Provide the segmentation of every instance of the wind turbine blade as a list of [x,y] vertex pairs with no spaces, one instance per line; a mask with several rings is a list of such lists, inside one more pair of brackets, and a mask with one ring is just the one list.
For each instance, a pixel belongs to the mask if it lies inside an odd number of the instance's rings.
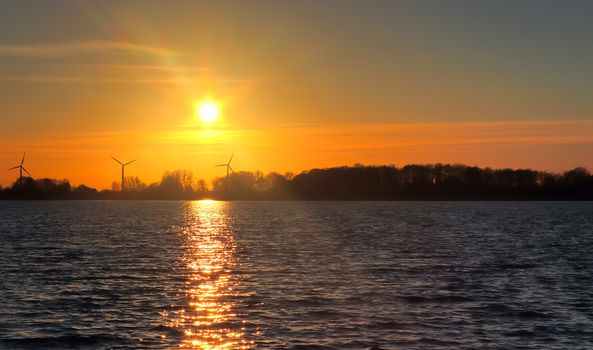
[[24,159],[25,159],[26,152],[24,152],[20,166],[21,164],[21,167],[24,163]]
[[16,166],[8,169],[8,170],[12,170],[15,169],[20,168],[20,164],[19,166]]
[[234,152],[233,152],[227,164],[230,164],[233,158],[234,154]]
[[23,171],[27,173],[28,175],[32,177],[32,175],[23,167],[22,166]]
[[123,164],[118,160],[112,156],[111,157],[112,159],[118,163],[123,166],[125,164]]
[[214,165],[214,167],[218,167],[227,166],[227,164],[221,164],[217,165]]
[[132,163],[138,160],[136,159],[133,160],[129,162],[124,164],[124,166]]
[[228,167],[231,171],[232,172],[234,173],[234,171],[230,165],[228,165]]

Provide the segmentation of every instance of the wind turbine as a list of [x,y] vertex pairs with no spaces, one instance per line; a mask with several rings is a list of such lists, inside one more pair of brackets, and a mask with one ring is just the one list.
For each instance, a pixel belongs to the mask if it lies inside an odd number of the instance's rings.
[[111,157],[112,159],[121,165],[121,192],[123,193],[125,190],[125,166],[126,166],[136,161],[138,159],[135,159],[129,162],[125,163],[120,162],[119,160],[112,156]]
[[22,186],[23,176],[23,171],[25,171],[28,175],[32,177],[32,176],[23,166],[25,158],[26,152],[23,155],[20,165],[10,168],[7,170],[11,170],[19,168],[19,174],[20,172],[19,180],[19,184],[21,184]]
[[217,167],[222,167],[222,166],[226,167],[226,178],[227,188],[227,192],[230,192],[230,177],[229,179],[230,172],[234,172],[230,164],[233,158],[234,154],[234,152],[233,152],[228,162],[224,164],[219,164],[214,166]]

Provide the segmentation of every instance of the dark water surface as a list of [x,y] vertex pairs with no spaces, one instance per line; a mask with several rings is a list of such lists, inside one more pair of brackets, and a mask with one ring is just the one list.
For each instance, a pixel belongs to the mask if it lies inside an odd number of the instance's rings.
[[74,202],[0,202],[0,349],[168,349],[173,348],[220,349],[261,348],[296,349],[593,349],[593,203],[434,202],[175,202],[78,201]]

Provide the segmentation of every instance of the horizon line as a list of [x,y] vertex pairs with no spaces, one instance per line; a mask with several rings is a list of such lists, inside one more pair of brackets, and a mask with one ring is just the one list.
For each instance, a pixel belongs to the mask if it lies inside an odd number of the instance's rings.
[[[589,173],[589,169],[585,166],[578,166],[558,172],[519,167],[498,167],[471,165],[459,162],[449,163],[410,163],[399,165],[393,163],[385,164],[366,164],[358,162],[350,165],[344,165],[321,167],[313,167],[296,172],[288,171],[281,172],[275,170],[264,172],[257,170],[242,170],[234,172],[230,176],[234,174],[249,173],[253,174],[259,172],[264,175],[277,174],[284,176],[291,174],[295,176],[308,173],[315,170],[325,170],[349,168],[382,168],[403,169],[412,166],[421,166],[425,167],[444,166],[473,168],[477,168],[481,170],[502,171],[506,170],[519,171],[533,171],[538,173],[556,176],[561,176],[567,172],[578,169],[583,169]],[[82,183],[77,184],[73,183],[67,178],[36,177],[28,176],[26,178],[30,178],[34,180],[52,180],[58,182],[68,182],[72,187],[83,186],[95,189],[99,191],[110,190],[107,188],[95,188]],[[161,178],[165,175],[179,171],[188,172],[193,176],[193,171],[186,169],[178,168],[180,169],[168,170],[163,171]],[[221,176],[215,176],[208,180],[204,178],[196,178],[195,181],[208,181],[211,183],[219,179],[225,178],[226,174]],[[142,182],[141,176],[129,176],[126,178],[137,178]],[[158,184],[159,180],[144,184],[148,185]],[[8,186],[14,185],[18,180]],[[0,188],[9,188],[3,187],[0,183]],[[115,184],[117,181],[113,181]]]

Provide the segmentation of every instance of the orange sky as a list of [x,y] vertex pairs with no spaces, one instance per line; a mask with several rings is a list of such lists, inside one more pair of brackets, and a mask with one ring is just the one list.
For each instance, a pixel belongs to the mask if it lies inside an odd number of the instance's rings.
[[[513,4],[458,2],[444,6],[440,1],[378,1],[369,7],[355,1],[249,2],[170,2],[134,0],[123,2],[0,3],[0,165],[8,168],[18,164],[23,151],[28,152],[25,166],[35,177],[68,178],[72,183],[107,188],[119,178],[119,168],[110,156],[124,160],[139,159],[126,172],[148,182],[158,181],[165,170],[188,169],[197,177],[207,179],[225,174],[212,165],[223,162],[235,151],[234,170],[297,172],[311,168],[355,164],[459,163],[496,167],[526,167],[560,172],[579,165],[593,169],[593,158],[589,153],[593,146],[592,51],[583,50],[593,39],[593,27],[585,9],[553,3],[546,7],[528,6],[529,1]],[[221,117],[209,126],[195,116],[195,105],[206,98],[217,102]],[[0,171],[0,184],[5,187],[15,181],[18,171]]]
[[[28,149],[26,168],[36,177],[67,178],[76,184],[83,183],[105,189],[119,177],[119,166],[109,158],[112,154],[124,161],[140,159],[128,168],[127,175],[138,176],[146,182],[158,181],[164,170],[191,169],[196,176],[205,179],[225,175],[213,164],[224,163],[232,152],[236,152],[233,162],[234,170],[288,171],[297,172],[314,167],[349,165],[359,162],[367,164],[393,164],[401,166],[410,163],[462,162],[466,164],[496,167],[526,167],[544,170],[559,171],[581,165],[593,167],[589,154],[593,140],[593,121],[557,121],[529,122],[435,123],[413,124],[306,125],[293,125],[281,127],[241,128],[204,128],[196,122],[165,130],[146,129],[126,132],[46,133],[42,136],[23,139],[5,139],[0,146],[4,151],[0,161],[8,167],[19,162],[20,150]],[[14,180],[17,171],[2,173],[2,183],[7,184]]]

